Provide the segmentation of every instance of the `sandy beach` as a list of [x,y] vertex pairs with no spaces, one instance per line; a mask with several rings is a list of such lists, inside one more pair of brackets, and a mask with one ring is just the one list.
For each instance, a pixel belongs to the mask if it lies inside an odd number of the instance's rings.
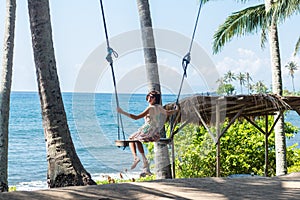
[[300,199],[300,173],[295,173],[284,176],[276,177],[250,177],[228,178],[204,178],[182,179],[174,179],[160,180],[145,182],[137,182],[113,184],[102,185],[81,187],[69,187],[56,189],[52,189],[32,191],[20,191],[4,193],[0,194],[0,199],[10,199],[19,200],[30,199],[34,200],[41,199],[53,200],[60,199],[76,199],[80,200],[87,199],[95,199],[99,200],[106,199],[211,199],[273,199]]

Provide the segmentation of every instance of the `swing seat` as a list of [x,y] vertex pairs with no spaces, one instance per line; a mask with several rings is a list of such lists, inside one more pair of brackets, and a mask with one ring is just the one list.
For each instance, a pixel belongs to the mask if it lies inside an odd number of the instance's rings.
[[134,142],[139,142],[136,140],[115,140],[115,145],[119,147],[125,147],[129,146],[129,143]]
[[[137,140],[115,140],[115,145],[118,147],[128,147],[129,145],[129,143],[134,142],[140,142]],[[169,138],[160,138],[160,140],[158,142],[169,144],[171,141],[171,139]]]

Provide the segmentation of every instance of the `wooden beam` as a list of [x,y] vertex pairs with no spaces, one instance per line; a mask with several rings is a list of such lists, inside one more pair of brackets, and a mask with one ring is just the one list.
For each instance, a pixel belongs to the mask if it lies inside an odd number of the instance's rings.
[[283,114],[281,111],[279,115],[277,115],[277,117],[273,124],[271,128],[268,132],[268,137],[270,135],[278,121]]
[[171,136],[169,137],[172,138],[173,138],[175,134],[176,134],[188,124],[193,120],[189,119],[187,120],[183,123],[181,124],[179,128],[172,132]]
[[300,115],[300,109],[296,108],[293,109],[297,112],[298,115]]
[[247,116],[243,116],[246,120],[259,130],[261,133],[266,134],[266,132],[261,129],[257,124],[254,123],[256,122],[254,122],[249,118]]
[[227,126],[223,129],[220,135],[220,138],[223,136],[228,129],[234,122],[239,116],[240,118],[240,116],[243,111],[245,107],[245,106],[237,113],[236,114],[231,120]]
[[201,122],[208,132],[212,138],[215,143],[217,143],[216,136],[215,138],[213,134],[203,119],[201,115],[195,107],[196,106],[193,106],[195,111],[199,118]]

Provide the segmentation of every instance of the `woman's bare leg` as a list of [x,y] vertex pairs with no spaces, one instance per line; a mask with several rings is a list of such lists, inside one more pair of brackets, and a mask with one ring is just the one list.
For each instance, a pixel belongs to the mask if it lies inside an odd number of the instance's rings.
[[136,142],[137,146],[138,149],[141,154],[144,154],[144,150],[143,146],[141,142]]
[[136,147],[135,142],[130,142],[129,145],[131,151],[134,158],[134,161],[131,167],[131,169],[134,169],[140,160],[137,156]]
[[132,154],[134,157],[135,159],[137,156],[136,147],[135,142],[129,142],[129,146]]
[[144,168],[148,167],[148,161],[145,155],[143,146],[141,142],[137,142],[137,147],[139,151],[141,154],[143,160],[144,166]]

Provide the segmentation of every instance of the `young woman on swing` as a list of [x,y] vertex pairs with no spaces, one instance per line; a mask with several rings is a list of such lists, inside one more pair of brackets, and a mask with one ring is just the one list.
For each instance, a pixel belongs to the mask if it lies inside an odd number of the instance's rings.
[[152,91],[147,94],[146,99],[148,101],[149,105],[144,111],[137,115],[126,112],[119,107],[118,107],[116,111],[130,118],[135,120],[140,119],[144,117],[145,123],[134,133],[129,137],[130,140],[134,140],[136,142],[130,142],[129,145],[131,151],[134,159],[131,169],[134,169],[140,160],[137,154],[136,147],[141,154],[143,161],[143,167],[144,171],[149,172],[149,164],[144,152],[143,146],[141,142],[154,142],[159,141],[160,137],[160,131],[163,127],[167,116],[174,114],[178,111],[178,106],[176,106],[175,110],[166,110],[160,105],[161,97],[160,93],[157,91]]

